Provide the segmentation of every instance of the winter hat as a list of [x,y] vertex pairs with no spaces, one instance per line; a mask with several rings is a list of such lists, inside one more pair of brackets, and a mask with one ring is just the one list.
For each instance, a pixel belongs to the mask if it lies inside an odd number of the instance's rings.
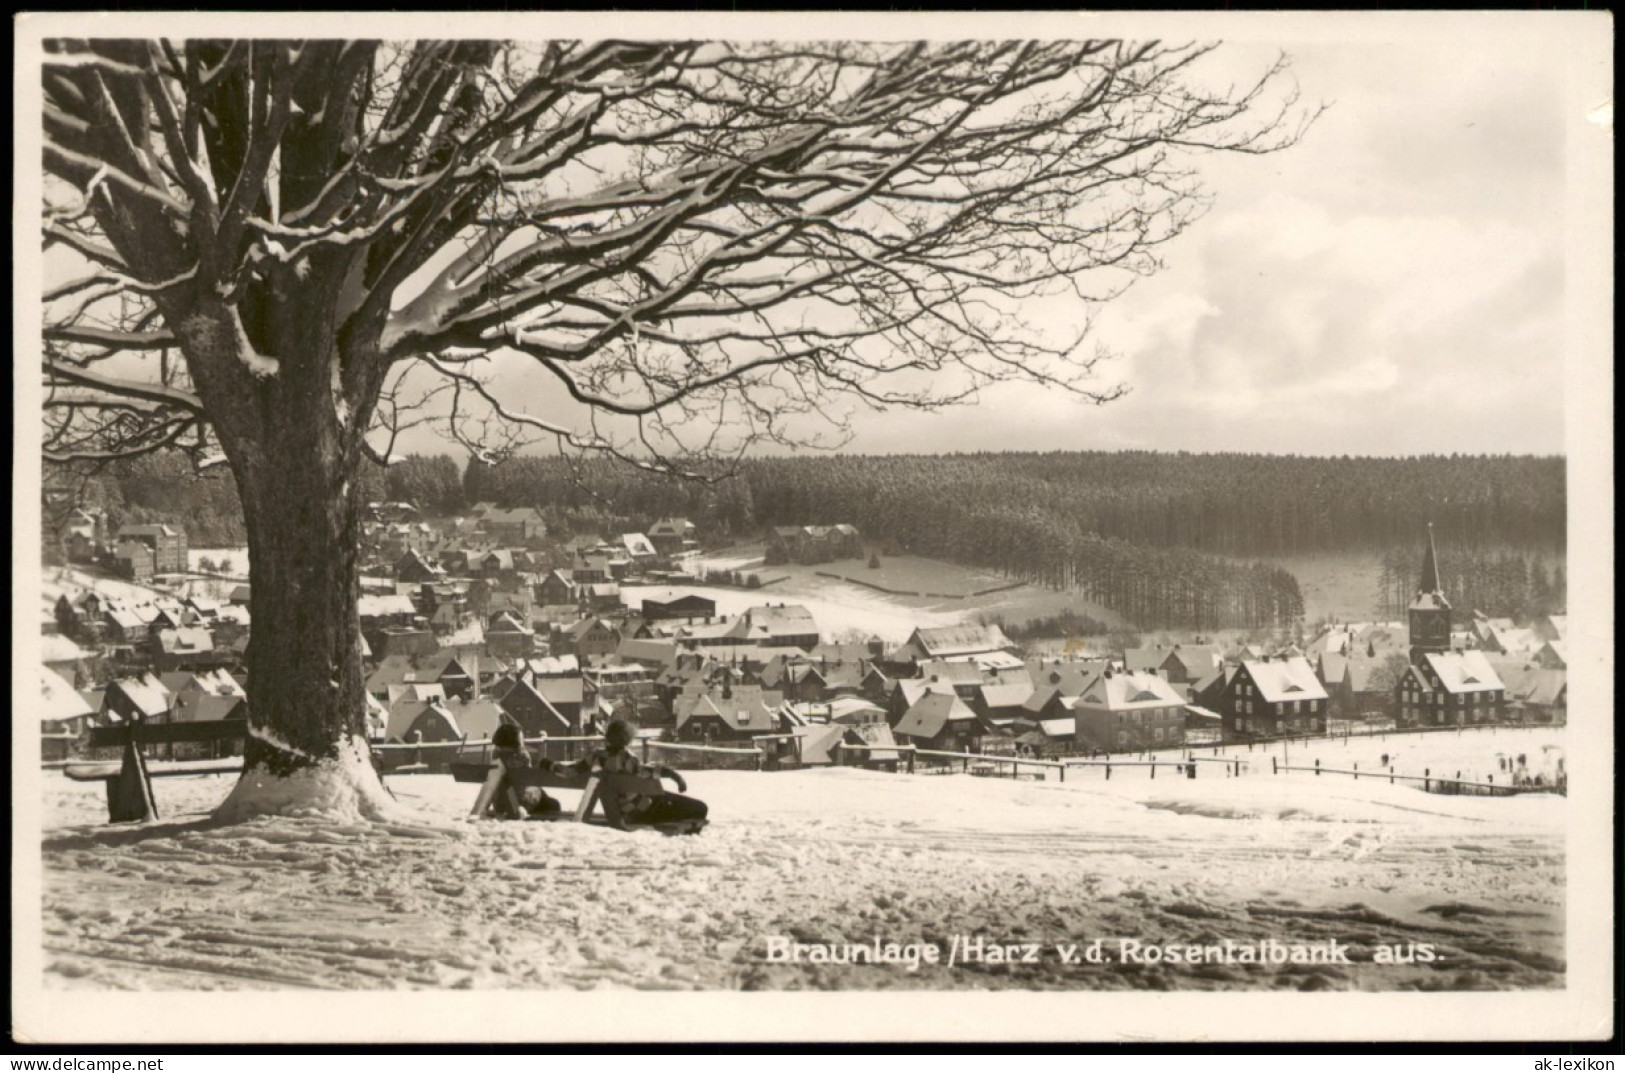
[[636,727],[631,721],[621,717],[611,718],[606,727],[604,737],[606,746],[612,747],[624,747],[628,745],[634,740],[636,733]]

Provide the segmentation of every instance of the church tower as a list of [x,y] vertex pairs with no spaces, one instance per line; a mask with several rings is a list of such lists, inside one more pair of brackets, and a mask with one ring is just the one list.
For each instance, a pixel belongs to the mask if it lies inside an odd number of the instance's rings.
[[1444,596],[1440,582],[1431,522],[1428,528],[1428,542],[1417,594],[1409,607],[1410,663],[1419,666],[1426,653],[1442,653],[1450,650],[1451,626],[1451,606]]

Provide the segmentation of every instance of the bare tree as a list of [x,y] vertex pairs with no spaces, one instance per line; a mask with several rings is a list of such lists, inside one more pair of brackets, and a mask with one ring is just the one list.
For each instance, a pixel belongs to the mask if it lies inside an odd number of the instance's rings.
[[[542,435],[646,465],[694,470],[759,440],[841,435],[835,397],[881,406],[938,407],[965,400],[991,381],[1028,378],[1104,402],[1122,390],[1090,378],[1095,359],[1079,350],[1090,307],[1157,266],[1157,250],[1199,214],[1203,197],[1187,161],[1192,151],[1266,152],[1292,143],[1309,117],[1281,87],[1281,62],[1238,89],[1205,72],[1213,46],[1113,41],[793,44],[491,41],[51,40],[44,61],[46,458],[109,458],[171,447],[232,468],[244,508],[255,597],[249,677],[253,719],[244,779],[222,811],[232,816],[314,799],[375,816],[385,801],[359,747],[364,712],[357,614],[358,470],[364,455],[387,458],[397,432],[433,414],[453,437],[488,455]],[[527,397],[559,400],[544,420],[492,376],[499,362],[524,362]],[[1030,315],[1036,302],[1068,302],[1074,323],[1060,333]]]

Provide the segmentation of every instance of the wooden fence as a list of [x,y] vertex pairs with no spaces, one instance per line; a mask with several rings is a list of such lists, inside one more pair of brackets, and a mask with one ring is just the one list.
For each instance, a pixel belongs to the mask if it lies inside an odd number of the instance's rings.
[[1348,776],[1357,781],[1361,778],[1385,780],[1391,785],[1399,782],[1420,783],[1424,792],[1452,795],[1509,796],[1530,793],[1556,793],[1566,795],[1566,781],[1551,785],[1511,782],[1496,783],[1493,774],[1484,782],[1462,779],[1460,770],[1455,778],[1433,777],[1429,768],[1420,776],[1397,773],[1392,765],[1372,771],[1361,772],[1357,763],[1349,769],[1324,768],[1318,758],[1312,766],[1282,764],[1272,756],[1272,773],[1295,772]]

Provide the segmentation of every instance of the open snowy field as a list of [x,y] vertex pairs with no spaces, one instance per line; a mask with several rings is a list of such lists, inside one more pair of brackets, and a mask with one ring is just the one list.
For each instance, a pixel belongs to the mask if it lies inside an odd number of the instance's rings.
[[[1073,772],[1064,783],[835,769],[776,772],[693,771],[689,788],[711,804],[713,824],[698,836],[673,838],[562,823],[470,821],[464,817],[478,788],[440,776],[394,777],[390,785],[420,819],[405,825],[351,825],[316,817],[213,826],[205,814],[228,793],[231,777],[168,778],[156,784],[165,821],[144,827],[107,827],[101,788],[46,775],[43,855],[46,989],[894,989],[1551,989],[1565,986],[1565,840],[1570,801],[1557,796],[1445,797],[1378,780],[1272,774],[1257,752],[1248,774],[1232,778],[1206,763],[1194,780],[1136,770]],[[1400,746],[1416,765],[1494,767],[1494,752],[1538,752],[1562,731],[1416,736]],[[898,944],[890,964],[839,964],[847,944]],[[1372,765],[1394,739],[1327,746]],[[1271,942],[1332,960],[1265,962]],[[1013,958],[992,958],[992,944],[1009,944]]]
[[930,611],[908,607],[879,592],[843,582],[817,578],[816,584],[791,580],[755,590],[701,585],[655,586],[624,584],[621,593],[628,606],[638,608],[644,599],[668,600],[687,595],[698,595],[715,600],[719,615],[735,616],[762,604],[794,603],[808,608],[825,639],[846,640],[875,636],[892,645],[905,641],[915,628],[952,625],[964,620],[962,614],[940,611]]

